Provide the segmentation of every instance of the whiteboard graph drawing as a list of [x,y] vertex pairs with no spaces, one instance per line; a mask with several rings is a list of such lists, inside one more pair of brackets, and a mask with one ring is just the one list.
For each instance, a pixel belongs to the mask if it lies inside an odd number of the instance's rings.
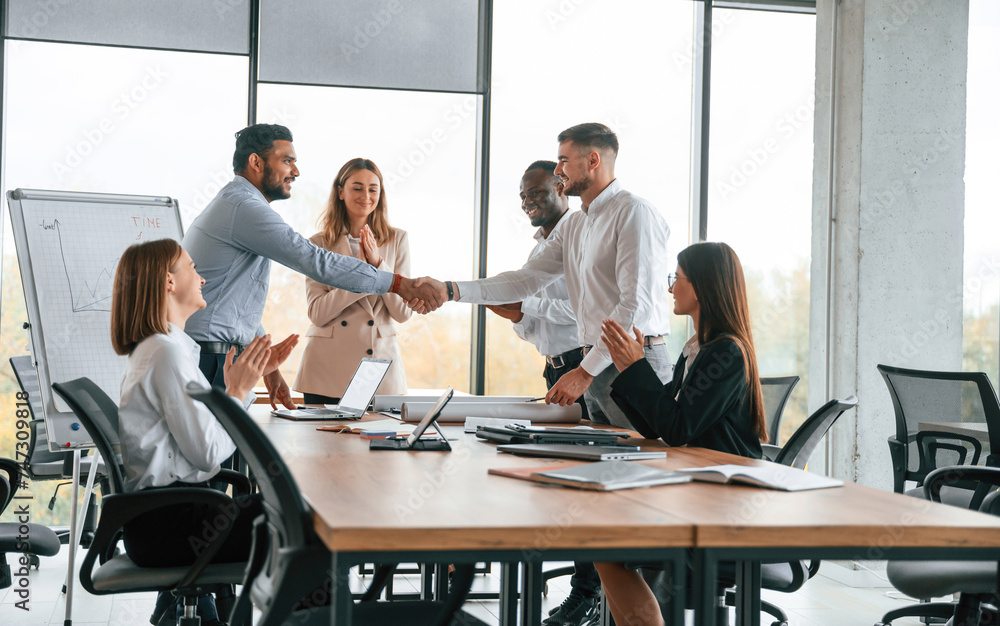
[[83,268],[77,265],[72,266],[67,261],[66,249],[61,230],[62,226],[58,218],[49,223],[43,220],[41,226],[43,230],[53,230],[57,235],[60,255],[66,279],[66,283],[71,295],[72,311],[76,313],[86,310],[98,310],[110,312],[114,272],[120,257],[116,257],[111,263],[100,268],[96,276],[89,279],[79,277]]

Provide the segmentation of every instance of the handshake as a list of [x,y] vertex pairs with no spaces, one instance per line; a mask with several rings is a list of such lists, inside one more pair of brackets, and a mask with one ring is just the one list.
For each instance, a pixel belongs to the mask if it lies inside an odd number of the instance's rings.
[[399,285],[395,288],[395,293],[402,297],[413,310],[420,314],[426,314],[435,310],[450,299],[459,299],[458,286],[453,283],[453,297],[449,298],[448,286],[443,282],[429,277],[423,277],[415,279],[400,277]]

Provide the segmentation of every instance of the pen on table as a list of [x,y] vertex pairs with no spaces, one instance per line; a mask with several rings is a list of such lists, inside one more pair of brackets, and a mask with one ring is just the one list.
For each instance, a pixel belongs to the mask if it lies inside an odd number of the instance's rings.
[[545,396],[541,396],[543,397],[539,397],[527,400],[524,402],[535,402],[547,400]]

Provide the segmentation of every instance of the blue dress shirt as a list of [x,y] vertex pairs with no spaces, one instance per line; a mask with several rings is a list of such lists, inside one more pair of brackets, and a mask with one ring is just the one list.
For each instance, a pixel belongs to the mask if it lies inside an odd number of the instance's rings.
[[182,244],[194,261],[198,272],[207,281],[202,291],[208,307],[191,315],[184,329],[196,341],[226,342],[246,345],[256,336],[264,334],[261,321],[269,285],[270,261],[274,260],[321,283],[355,293],[385,294],[393,281],[393,273],[381,271],[358,259],[333,253],[316,246],[289,226],[269,204],[261,192],[242,176],[238,175],[225,186],[191,225],[184,237]]

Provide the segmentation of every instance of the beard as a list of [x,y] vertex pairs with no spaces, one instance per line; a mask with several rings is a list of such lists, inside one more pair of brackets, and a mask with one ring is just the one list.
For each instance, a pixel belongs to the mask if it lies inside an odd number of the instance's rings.
[[266,199],[270,201],[290,198],[290,193],[284,189],[284,180],[273,171],[265,160],[261,184],[261,190]]
[[576,180],[569,180],[565,181],[564,194],[568,196],[579,196],[589,188],[593,181],[589,176]]

